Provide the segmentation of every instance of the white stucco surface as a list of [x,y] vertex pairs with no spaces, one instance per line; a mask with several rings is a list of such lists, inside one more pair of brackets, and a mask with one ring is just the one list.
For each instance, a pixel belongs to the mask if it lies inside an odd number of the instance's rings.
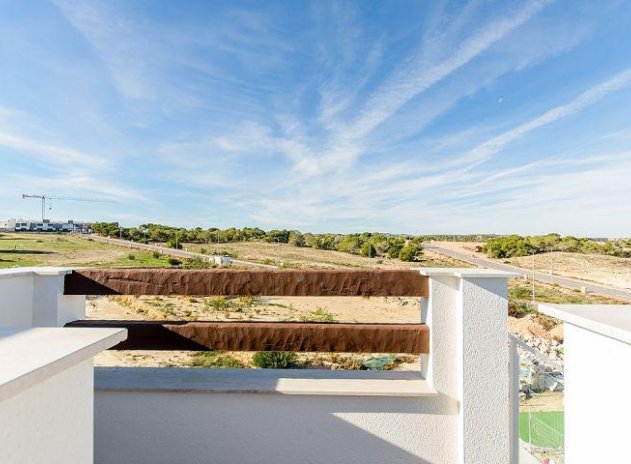
[[631,306],[597,305],[540,305],[540,311],[564,321],[565,387],[565,458],[567,463],[625,463],[631,460],[629,449],[629,418],[631,414],[631,402],[629,398],[629,387],[631,383],[631,346],[628,342],[628,326],[624,323],[631,315]]
[[603,305],[539,304],[539,310],[543,313],[555,318],[560,319],[567,323],[626,343],[631,345],[631,305]]
[[85,296],[63,296],[64,276],[72,271],[70,269],[62,268],[30,267],[32,268],[8,269],[0,270],[0,327],[13,327],[17,328],[62,326],[68,322],[82,318],[85,314]]
[[0,270],[0,464],[89,464],[93,462],[93,416],[94,394],[92,356],[126,338],[126,331],[121,329],[59,328],[67,322],[81,318],[85,311],[85,296],[63,296],[64,277],[69,270],[52,268],[28,268]]
[[126,329],[60,328],[34,328],[25,330],[7,329],[0,328],[0,359],[2,368],[0,370],[0,401],[11,397],[83,361],[90,359],[100,352],[118,343],[126,338]]
[[8,399],[0,401],[0,462],[10,464],[90,464],[93,458],[93,369],[91,360],[86,360],[24,390]]

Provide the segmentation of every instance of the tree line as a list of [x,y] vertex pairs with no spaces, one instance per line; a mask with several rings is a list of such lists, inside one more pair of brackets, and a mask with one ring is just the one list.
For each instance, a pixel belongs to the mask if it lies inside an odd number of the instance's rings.
[[494,258],[505,258],[516,257],[555,251],[560,251],[580,253],[591,253],[622,257],[631,257],[631,240],[625,239],[598,241],[587,238],[579,238],[572,236],[562,236],[556,233],[544,235],[529,236],[511,235],[489,239],[482,248],[487,255]]
[[216,228],[181,228],[158,224],[145,224],[135,227],[121,227],[118,222],[99,222],[92,225],[92,230],[100,235],[113,237],[145,243],[154,242],[163,243],[172,248],[181,248],[183,243],[210,244],[218,244],[245,241],[259,241],[271,243],[282,243],[295,246],[337,251],[369,257],[380,257],[397,258],[404,261],[416,261],[422,257],[421,242],[431,240],[449,240],[474,241],[482,239],[486,236],[472,235],[433,235],[419,236],[376,233],[335,234],[329,233],[320,234],[304,233],[297,230],[275,229],[267,231],[254,227],[220,229]]

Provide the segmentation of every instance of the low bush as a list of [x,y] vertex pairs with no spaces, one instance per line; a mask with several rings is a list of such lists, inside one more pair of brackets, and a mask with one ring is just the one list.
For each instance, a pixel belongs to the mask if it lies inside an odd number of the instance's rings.
[[324,308],[319,307],[315,310],[305,314],[300,315],[300,320],[307,322],[317,322],[328,323],[337,321],[335,315]]
[[254,366],[261,368],[272,368],[279,369],[293,367],[296,363],[297,357],[293,352],[257,352],[252,358]]
[[130,253],[129,255],[128,253],[128,257],[127,255],[128,260],[135,260],[136,258],[136,256],[135,255]]
[[411,244],[405,245],[400,251],[398,256],[400,260],[405,261],[417,261],[422,253],[420,246],[412,243]]
[[245,367],[241,361],[232,356],[220,351],[211,351],[205,352],[196,353],[190,363],[190,365],[194,367],[213,368],[241,368]]
[[168,260],[169,265],[174,266],[179,266],[183,263],[182,262],[181,260],[176,258],[170,257]]
[[209,310],[216,311],[225,311],[231,307],[231,303],[226,297],[222,296],[214,296],[204,300],[205,307]]

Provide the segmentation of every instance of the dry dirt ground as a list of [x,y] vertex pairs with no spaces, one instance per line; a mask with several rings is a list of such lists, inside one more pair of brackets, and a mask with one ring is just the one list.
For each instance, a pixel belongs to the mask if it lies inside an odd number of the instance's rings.
[[[552,252],[535,255],[535,266],[538,271],[546,272],[551,270],[553,274],[577,279],[590,281],[619,288],[631,289],[631,258],[621,258],[597,254],[590,254],[559,252]],[[475,251],[477,246],[482,246],[484,243],[466,242],[435,242],[442,247],[472,254],[489,259],[486,255]],[[497,260],[530,270],[532,269],[532,256]]]
[[527,399],[522,399],[520,402],[520,411],[530,411],[534,412],[545,411],[564,411],[564,396],[562,391],[555,391],[553,392],[546,392],[538,393]]
[[[547,271],[551,270],[553,274],[595,282],[619,288],[631,289],[631,258],[621,258],[597,254],[587,254],[560,252],[551,252],[537,255],[535,259],[535,265],[538,271]],[[532,268],[532,257],[520,257],[507,260],[512,264],[521,267]]]
[[555,340],[561,342],[563,341],[563,325],[554,319],[543,316],[538,313],[532,313],[518,319],[509,316],[508,327],[510,332],[517,335],[521,338],[525,338],[532,336],[548,340]]
[[236,259],[291,268],[374,268],[399,269],[425,267],[440,267],[453,266],[464,267],[462,262],[430,253],[425,252],[421,260],[417,262],[405,262],[397,259],[383,258],[370,258],[336,251],[322,250],[310,248],[301,248],[286,244],[259,242],[238,242],[234,243],[198,245],[199,244],[185,244],[185,250],[199,252],[203,248],[209,253],[216,251],[220,253],[225,252],[236,254]]

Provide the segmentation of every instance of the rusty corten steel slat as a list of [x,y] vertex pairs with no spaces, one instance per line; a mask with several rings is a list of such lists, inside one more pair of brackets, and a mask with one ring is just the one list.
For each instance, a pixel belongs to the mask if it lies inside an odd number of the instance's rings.
[[417,271],[407,270],[284,270],[280,271],[258,270],[191,270],[169,269],[92,269],[74,271],[65,277],[65,295],[174,295],[207,296],[213,295],[302,296],[428,296],[428,279]]
[[429,352],[429,328],[423,324],[358,324],[336,323],[260,322],[116,321],[110,320],[80,320],[66,324],[67,327],[91,327],[124,328],[128,329],[128,338],[111,349],[118,350],[178,350],[267,351],[398,353],[420,354]]

